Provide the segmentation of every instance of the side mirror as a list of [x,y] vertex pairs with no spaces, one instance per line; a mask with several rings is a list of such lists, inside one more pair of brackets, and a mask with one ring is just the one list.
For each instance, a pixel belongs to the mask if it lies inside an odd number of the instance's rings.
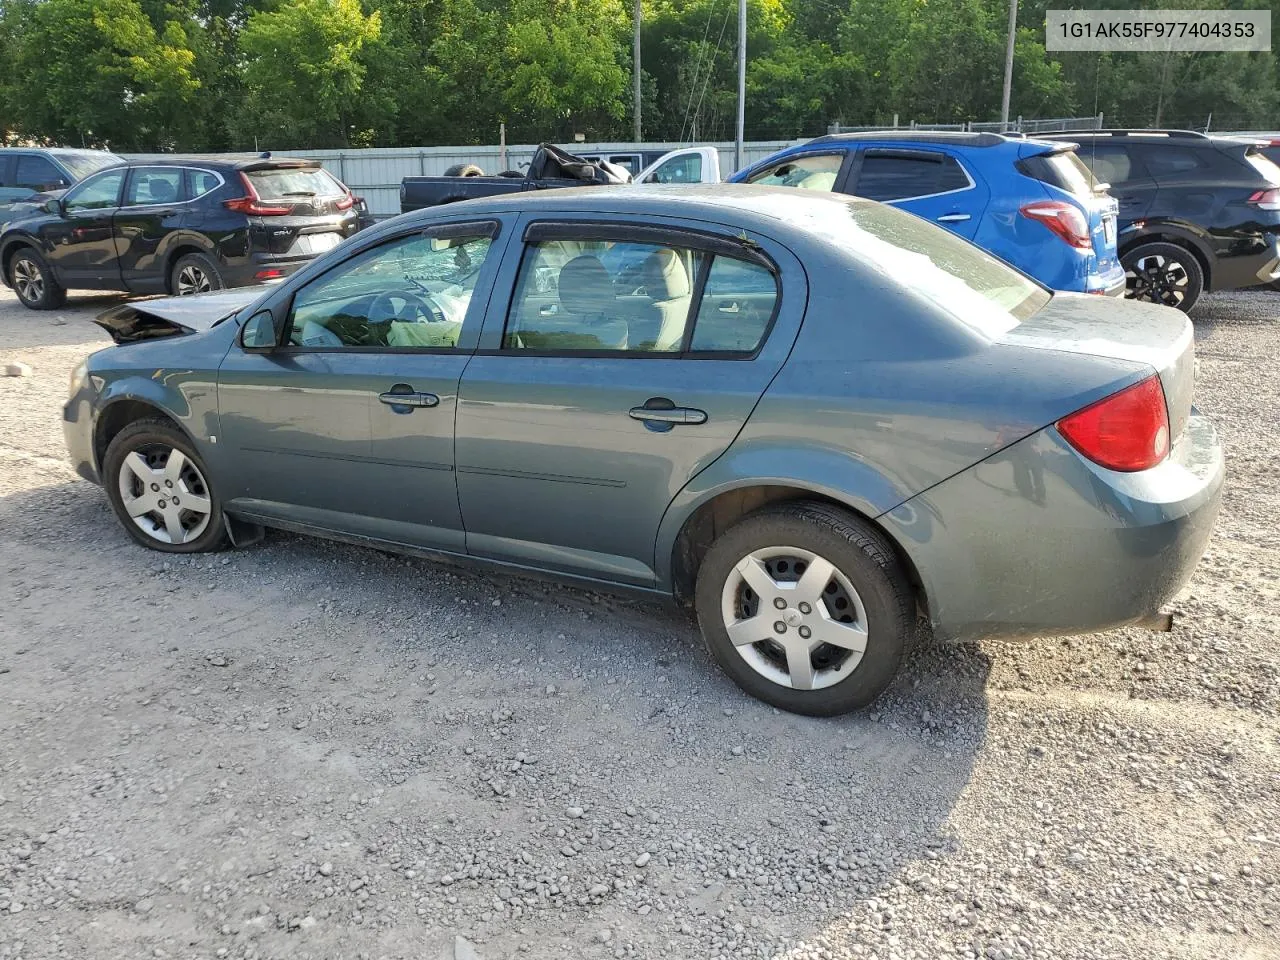
[[45,202],[44,207],[45,212],[60,217],[65,216],[65,207],[61,198],[50,198]]
[[273,314],[269,311],[264,310],[255,314],[243,325],[240,335],[241,346],[247,351],[264,353],[273,351],[278,346],[278,336]]

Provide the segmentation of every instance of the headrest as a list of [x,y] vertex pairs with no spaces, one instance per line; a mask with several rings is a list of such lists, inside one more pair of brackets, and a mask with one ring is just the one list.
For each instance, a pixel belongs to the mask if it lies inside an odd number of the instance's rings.
[[170,202],[176,197],[176,191],[172,183],[163,178],[155,177],[147,181],[148,190],[152,198],[158,202]]
[[561,306],[569,313],[582,316],[612,315],[616,297],[611,276],[597,257],[588,254],[576,257],[561,269],[558,282],[558,295]]
[[679,256],[671,248],[662,248],[651,253],[644,261],[641,268],[641,284],[652,301],[665,301],[690,296],[691,288],[687,271]]

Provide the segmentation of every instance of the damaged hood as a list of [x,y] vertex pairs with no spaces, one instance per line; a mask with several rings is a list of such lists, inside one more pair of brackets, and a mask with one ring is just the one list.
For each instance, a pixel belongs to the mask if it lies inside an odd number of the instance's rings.
[[117,344],[199,332],[209,329],[213,324],[247,306],[263,296],[270,288],[263,284],[210,293],[133,302],[115,307],[99,315],[94,322],[106,330]]

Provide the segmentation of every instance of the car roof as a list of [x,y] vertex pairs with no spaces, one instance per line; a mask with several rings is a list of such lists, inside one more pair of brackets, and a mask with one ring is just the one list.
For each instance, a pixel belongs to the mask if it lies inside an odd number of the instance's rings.
[[987,148],[1010,143],[1025,142],[1021,136],[1008,136],[991,132],[933,131],[893,129],[838,134],[830,134],[808,141],[805,145],[813,144],[888,140]]
[[130,166],[215,166],[237,170],[302,168],[321,168],[321,161],[297,157],[276,157],[260,154],[155,154],[151,155],[133,155],[125,162]]
[[98,156],[105,155],[116,156],[109,151],[89,148],[44,147],[40,146],[13,146],[9,147],[0,147],[0,152],[7,153],[13,152],[38,153],[55,156],[78,155],[85,155]]

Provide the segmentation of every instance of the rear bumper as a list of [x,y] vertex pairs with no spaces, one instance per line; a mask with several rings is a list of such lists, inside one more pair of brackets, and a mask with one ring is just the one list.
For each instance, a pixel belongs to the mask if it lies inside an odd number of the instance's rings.
[[1211,288],[1216,291],[1245,288],[1280,280],[1280,235],[1268,234],[1269,243],[1261,249],[1233,254],[1221,254],[1211,268],[1210,277]]
[[1216,430],[1206,418],[1194,413],[1168,460],[1151,470],[1126,475],[1095,466],[1070,448],[1053,427],[1046,428],[880,517],[919,571],[935,633],[947,639],[971,639],[986,636],[1041,636],[1092,632],[1138,622],[1159,610],[1189,579],[1204,550],[1219,509],[1225,470]]
[[1113,269],[1101,274],[1091,274],[1086,281],[1085,293],[1115,297],[1123,297],[1127,290],[1127,279],[1123,268],[1117,264]]
[[260,253],[253,253],[247,257],[224,263],[223,267],[224,277],[228,287],[235,287],[259,284],[272,279],[281,279],[290,275],[310,263],[315,256],[289,257]]

